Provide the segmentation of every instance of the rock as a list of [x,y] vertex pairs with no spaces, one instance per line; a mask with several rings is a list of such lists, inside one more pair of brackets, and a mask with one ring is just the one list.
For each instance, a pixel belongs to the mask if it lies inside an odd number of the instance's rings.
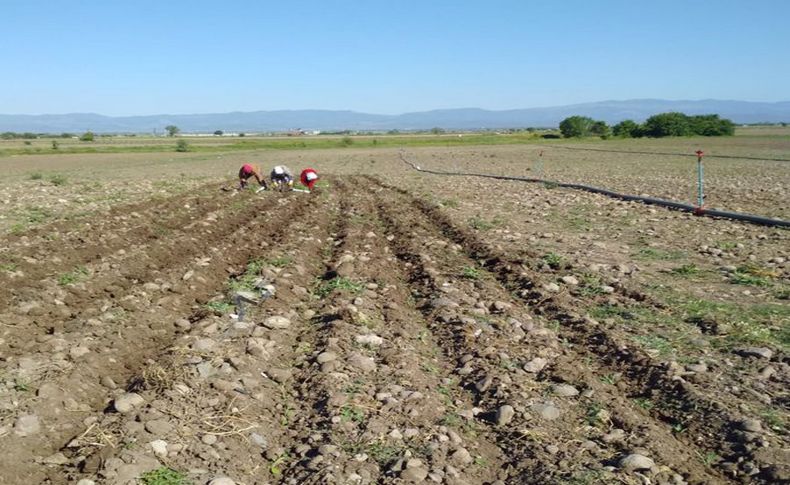
[[167,457],[167,443],[163,440],[159,439],[153,441],[149,443],[155,455],[162,457]]
[[496,423],[499,427],[507,424],[511,422],[515,414],[515,411],[513,407],[509,405],[504,405],[499,407],[496,413]]
[[27,415],[23,415],[18,417],[14,424],[14,434],[21,437],[30,436],[36,434],[40,431],[40,424],[38,416],[31,414]]
[[353,353],[348,359],[348,363],[352,366],[364,372],[370,372],[376,370],[376,363],[372,358],[364,356],[357,353]]
[[699,363],[697,364],[688,364],[685,366],[687,370],[693,372],[698,373],[702,373],[707,372],[708,368],[706,364],[704,363]]
[[128,413],[132,411],[136,408],[144,404],[145,400],[139,394],[133,393],[127,393],[115,399],[113,405],[116,411],[122,414]]
[[604,294],[610,294],[614,293],[615,289],[614,287],[607,285],[603,285],[600,287]]
[[409,468],[407,465],[407,468],[401,472],[400,476],[402,480],[411,483],[423,483],[428,475],[428,470],[421,466],[413,467]]
[[204,338],[203,339],[199,339],[192,344],[193,350],[200,352],[210,352],[216,345],[216,341],[212,339]]
[[576,396],[580,393],[574,386],[567,384],[555,384],[552,388],[552,393],[558,396],[565,397],[571,397]]
[[465,465],[470,464],[474,461],[472,456],[466,448],[460,448],[451,455],[450,459],[454,464],[461,465]]
[[491,306],[491,310],[495,313],[505,313],[511,310],[513,306],[509,303],[500,301],[495,301]]
[[185,281],[187,281],[193,277],[194,273],[194,271],[193,270],[189,270],[182,276],[182,280]]
[[271,368],[267,370],[267,374],[271,377],[271,379],[280,384],[284,383],[291,379],[292,373],[290,370],[284,369]]
[[263,321],[263,326],[272,329],[285,329],[289,327],[291,323],[289,319],[285,317],[281,316],[272,316]]
[[628,472],[643,470],[648,470],[656,466],[653,460],[643,455],[634,453],[626,456],[620,460],[619,467]]
[[246,351],[248,354],[265,360],[269,359],[270,355],[266,347],[268,341],[265,339],[256,337],[252,337],[247,340]]
[[577,278],[569,275],[570,276],[563,276],[561,279],[562,282],[568,285],[574,286],[579,284],[579,282]]
[[82,346],[78,346],[76,347],[72,347],[69,351],[69,356],[73,359],[77,359],[82,356],[87,354],[90,353],[90,349],[86,347]]
[[166,436],[172,431],[173,427],[167,420],[163,419],[155,419],[146,422],[144,426],[146,431],[156,436]]
[[541,357],[536,357],[529,362],[524,365],[523,368],[524,371],[532,373],[538,373],[547,365],[548,361]]
[[217,370],[210,362],[204,361],[197,364],[196,368],[201,378],[206,378],[210,377],[215,374],[216,374]]
[[610,443],[623,441],[626,435],[624,430],[617,428],[608,433],[601,438],[606,443]]
[[100,381],[101,384],[105,387],[109,389],[115,389],[118,387],[117,385],[111,377],[107,376],[103,376]]
[[250,436],[250,440],[256,445],[263,449],[267,449],[269,445],[267,439],[263,436],[257,433],[251,433]]
[[760,421],[756,419],[747,418],[738,423],[740,428],[741,429],[748,432],[752,432],[757,433],[762,432],[762,425]]
[[773,356],[773,350],[763,347],[748,347],[746,348],[742,348],[735,351],[740,355],[748,357],[753,357],[769,359]]
[[357,343],[362,345],[379,346],[383,343],[383,338],[377,335],[373,334],[366,335],[356,335],[355,339]]
[[78,485],[96,485],[96,482],[92,480],[88,479],[81,479],[75,484]]
[[531,406],[532,411],[539,415],[542,418],[546,420],[552,420],[556,419],[560,417],[560,411],[558,408],[551,404],[536,403]]
[[201,441],[205,444],[210,446],[215,444],[217,442],[217,438],[216,435],[210,434],[206,434],[202,436]]
[[218,477],[213,479],[207,484],[210,485],[236,485],[235,481],[228,477]]
[[556,293],[560,291],[560,287],[558,284],[554,283],[548,283],[543,285],[543,289],[551,293]]
[[58,452],[45,458],[41,461],[45,464],[59,465],[63,465],[69,462],[69,460],[62,452]]
[[330,351],[326,351],[321,353],[316,357],[316,361],[320,364],[336,360],[338,356],[335,352]]

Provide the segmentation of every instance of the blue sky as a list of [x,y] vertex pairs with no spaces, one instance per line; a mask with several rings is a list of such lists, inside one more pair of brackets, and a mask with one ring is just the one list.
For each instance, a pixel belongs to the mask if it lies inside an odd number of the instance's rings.
[[474,107],[499,110],[632,98],[700,99],[709,98],[760,101],[790,100],[790,0],[582,1],[408,1],[216,1],[0,0],[0,114],[25,114],[91,112],[109,115],[174,114],[289,109],[340,109],[389,114],[445,108]]

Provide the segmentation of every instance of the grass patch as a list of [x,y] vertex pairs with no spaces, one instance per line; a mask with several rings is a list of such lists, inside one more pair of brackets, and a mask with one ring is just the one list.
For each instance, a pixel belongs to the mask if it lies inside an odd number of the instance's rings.
[[692,276],[697,274],[701,271],[695,264],[689,263],[672,269],[671,272],[673,274],[685,277]]
[[39,180],[43,179],[43,174],[40,172],[34,172],[29,175],[29,179],[32,180]]
[[494,218],[489,221],[485,219],[478,216],[474,216],[476,217],[469,218],[468,222],[470,227],[477,230],[482,231],[487,231],[492,229],[503,224],[504,222],[503,220],[497,217]]
[[340,417],[343,422],[353,422],[360,423],[365,420],[365,413],[360,409],[356,407],[349,405],[345,405],[340,410]]
[[458,200],[456,199],[445,199],[441,201],[441,205],[445,207],[454,208],[458,208],[460,204]]
[[542,257],[542,259],[550,268],[555,269],[559,269],[564,266],[564,261],[563,257],[556,253],[550,252]]
[[668,261],[678,260],[685,257],[685,253],[681,251],[668,251],[649,247],[647,248],[643,248],[633,254],[633,257],[637,259],[647,260]]
[[315,291],[316,296],[322,298],[326,297],[335,290],[348,291],[352,293],[358,293],[364,290],[364,286],[360,283],[358,283],[346,277],[337,277],[321,284]]
[[60,174],[54,174],[49,177],[49,182],[56,186],[61,186],[66,184],[68,179],[64,176]]
[[59,276],[57,281],[60,286],[64,286],[76,283],[84,279],[89,273],[87,269],[83,266],[79,266],[70,272],[64,273]]
[[592,297],[604,294],[605,293],[602,282],[599,276],[592,274],[585,274],[581,276],[579,288],[578,292],[580,296],[587,297]]
[[254,288],[255,281],[260,275],[260,273],[265,264],[265,260],[256,259],[248,262],[244,273],[238,277],[232,280],[228,284],[230,291],[249,290],[253,290]]
[[213,301],[206,303],[205,307],[209,310],[215,313],[223,314],[227,314],[234,310],[235,306],[224,301]]
[[655,335],[638,335],[633,337],[633,340],[646,348],[655,352],[662,357],[667,357],[676,353],[676,349],[672,343],[667,339],[661,336]]
[[145,485],[185,485],[188,483],[185,475],[175,470],[166,467],[162,467],[158,469],[144,473],[140,477],[140,481]]
[[465,266],[461,272],[461,277],[468,279],[475,280],[480,279],[481,273],[477,268],[470,266]]

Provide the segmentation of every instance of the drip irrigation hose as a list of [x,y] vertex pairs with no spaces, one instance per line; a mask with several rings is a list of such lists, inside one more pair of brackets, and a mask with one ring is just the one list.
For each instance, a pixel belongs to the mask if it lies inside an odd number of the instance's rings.
[[619,193],[606,189],[583,184],[567,183],[559,182],[537,178],[510,176],[468,172],[451,172],[425,169],[406,159],[401,151],[400,156],[401,160],[415,170],[420,172],[448,176],[467,176],[505,180],[551,184],[560,187],[575,189],[595,193],[622,200],[639,202],[651,205],[655,205],[690,213],[700,216],[707,216],[717,218],[723,218],[776,227],[790,228],[790,221],[749,214],[702,208],[689,204],[659,198],[639,196]]
[[[638,151],[626,150],[620,150],[596,148],[582,147],[574,147],[558,145],[540,145],[552,148],[575,151],[588,151],[610,153],[634,154],[670,156],[689,157],[695,157],[696,155],[687,153],[667,152]],[[762,161],[767,161],[790,162],[790,159],[784,158],[772,158],[745,156],[727,155],[719,155],[705,154],[705,158],[735,159]]]

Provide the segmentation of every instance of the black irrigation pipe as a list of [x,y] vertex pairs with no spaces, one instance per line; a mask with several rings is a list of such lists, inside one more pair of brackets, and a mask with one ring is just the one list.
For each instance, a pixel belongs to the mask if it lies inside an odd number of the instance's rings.
[[401,152],[400,159],[416,171],[438,175],[453,176],[467,176],[527,182],[551,184],[561,187],[586,191],[628,201],[633,201],[660,206],[691,213],[698,216],[705,216],[730,219],[763,225],[790,228],[790,221],[749,214],[701,208],[693,205],[664,199],[624,194],[597,187],[581,184],[559,182],[536,178],[509,176],[467,172],[452,172],[424,169],[406,159]]
[[[619,150],[595,148],[575,147],[556,145],[541,145],[547,147],[567,150],[580,151],[590,151],[610,153],[635,154],[671,156],[696,157],[698,156],[696,154],[671,152],[655,152],[641,151]],[[790,159],[784,158],[767,158],[746,156],[724,155],[714,155],[706,154],[705,158],[737,159],[763,161],[769,161],[790,162]]]

